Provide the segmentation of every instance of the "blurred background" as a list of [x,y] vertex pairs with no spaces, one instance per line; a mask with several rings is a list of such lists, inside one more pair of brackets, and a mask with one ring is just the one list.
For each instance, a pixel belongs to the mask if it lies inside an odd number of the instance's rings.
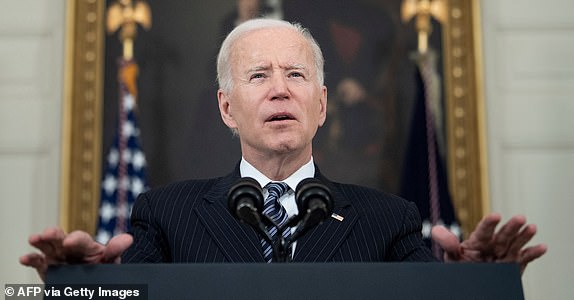
[[[535,1],[477,0],[482,55],[483,85],[487,164],[490,210],[499,212],[506,218],[515,214],[523,214],[540,229],[535,241],[548,244],[549,252],[529,267],[522,279],[527,299],[571,299],[574,295],[572,283],[574,264],[569,256],[574,252],[573,226],[574,192],[570,186],[574,181],[574,63],[570,57],[574,51],[574,3],[566,0]],[[325,51],[332,119],[318,136],[315,155],[325,173],[334,179],[350,181],[400,193],[402,167],[408,141],[411,115],[417,87],[416,66],[406,55],[416,49],[416,35],[397,19],[400,1],[285,1],[281,11],[265,4],[258,7],[258,13],[298,21],[309,27]],[[0,283],[38,283],[36,272],[18,265],[18,256],[32,250],[27,243],[27,235],[60,223],[62,139],[62,124],[65,75],[71,72],[65,69],[66,32],[69,22],[66,18],[67,0],[0,0],[0,108],[0,236],[4,242],[0,252]],[[149,185],[154,186],[177,180],[225,174],[239,160],[237,142],[230,138],[227,143],[218,143],[214,136],[230,134],[217,118],[215,72],[212,66],[219,42],[240,17],[238,1],[175,1],[172,6],[149,0],[154,22],[152,32],[142,32],[136,41],[135,56],[140,66],[139,101],[142,144],[148,161]],[[115,63],[121,47],[115,35],[106,38],[105,54],[103,154],[112,143],[116,114],[117,90]],[[345,86],[358,87],[364,97],[345,97]],[[430,46],[441,51],[441,39],[431,38]],[[350,152],[346,157],[328,157],[334,144],[339,155]],[[203,157],[211,153],[217,159],[215,165]],[[178,131],[178,128],[202,128],[194,131]],[[358,166],[359,172],[354,172],[346,166]],[[175,154],[188,159],[171,160]],[[436,26],[435,36],[440,36],[440,27]],[[371,133],[365,136],[355,133],[366,131]],[[342,162],[340,167],[328,161]]]

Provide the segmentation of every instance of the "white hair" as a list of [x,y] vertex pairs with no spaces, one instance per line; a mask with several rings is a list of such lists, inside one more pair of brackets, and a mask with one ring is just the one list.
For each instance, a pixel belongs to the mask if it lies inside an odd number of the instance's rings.
[[234,43],[245,34],[258,30],[273,28],[289,28],[301,34],[308,42],[312,50],[317,77],[318,85],[324,85],[324,60],[322,52],[317,42],[306,28],[297,23],[292,23],[281,20],[259,18],[249,20],[239,25],[230,32],[222,43],[217,60],[217,78],[219,86],[225,93],[230,93],[233,87],[233,83],[231,71],[230,57]]

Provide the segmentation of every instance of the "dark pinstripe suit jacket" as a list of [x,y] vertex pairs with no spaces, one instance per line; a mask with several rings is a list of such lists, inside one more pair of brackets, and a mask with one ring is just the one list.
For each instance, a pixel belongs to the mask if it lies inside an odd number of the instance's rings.
[[[134,237],[134,244],[123,254],[122,263],[162,262],[187,263],[250,262],[264,262],[260,242],[260,238],[250,226],[239,222],[228,212],[226,194],[231,185],[240,178],[238,166],[232,173],[224,177],[205,180],[191,180],[173,184],[146,192],[138,198],[132,211],[131,222],[131,231]],[[293,262],[358,262],[391,261],[434,261],[432,255],[422,241],[420,217],[414,204],[398,197],[368,188],[332,182],[321,175],[317,168],[316,177],[324,182],[332,191],[334,203],[334,212],[345,218],[342,222],[331,217],[298,240]]]

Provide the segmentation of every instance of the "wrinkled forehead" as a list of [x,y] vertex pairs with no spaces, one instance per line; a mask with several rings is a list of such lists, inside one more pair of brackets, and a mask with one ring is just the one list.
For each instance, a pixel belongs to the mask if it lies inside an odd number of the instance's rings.
[[234,65],[240,64],[267,63],[275,62],[283,64],[303,64],[311,67],[313,62],[312,55],[312,49],[308,42],[300,33],[293,29],[289,28],[266,28],[252,31],[243,34],[232,46],[231,64]]

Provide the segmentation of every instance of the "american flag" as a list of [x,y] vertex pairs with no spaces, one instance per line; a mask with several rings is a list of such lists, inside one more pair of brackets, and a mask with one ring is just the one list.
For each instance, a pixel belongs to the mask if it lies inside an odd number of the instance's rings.
[[140,146],[139,136],[140,132],[137,125],[135,113],[137,94],[136,86],[137,66],[133,60],[123,60],[119,61],[119,79],[120,101],[118,116],[118,123],[113,142],[108,153],[101,188],[101,199],[96,236],[97,241],[105,244],[112,237],[129,229],[129,217],[133,203],[139,194],[148,189],[145,177],[146,169],[146,161],[144,153]]

